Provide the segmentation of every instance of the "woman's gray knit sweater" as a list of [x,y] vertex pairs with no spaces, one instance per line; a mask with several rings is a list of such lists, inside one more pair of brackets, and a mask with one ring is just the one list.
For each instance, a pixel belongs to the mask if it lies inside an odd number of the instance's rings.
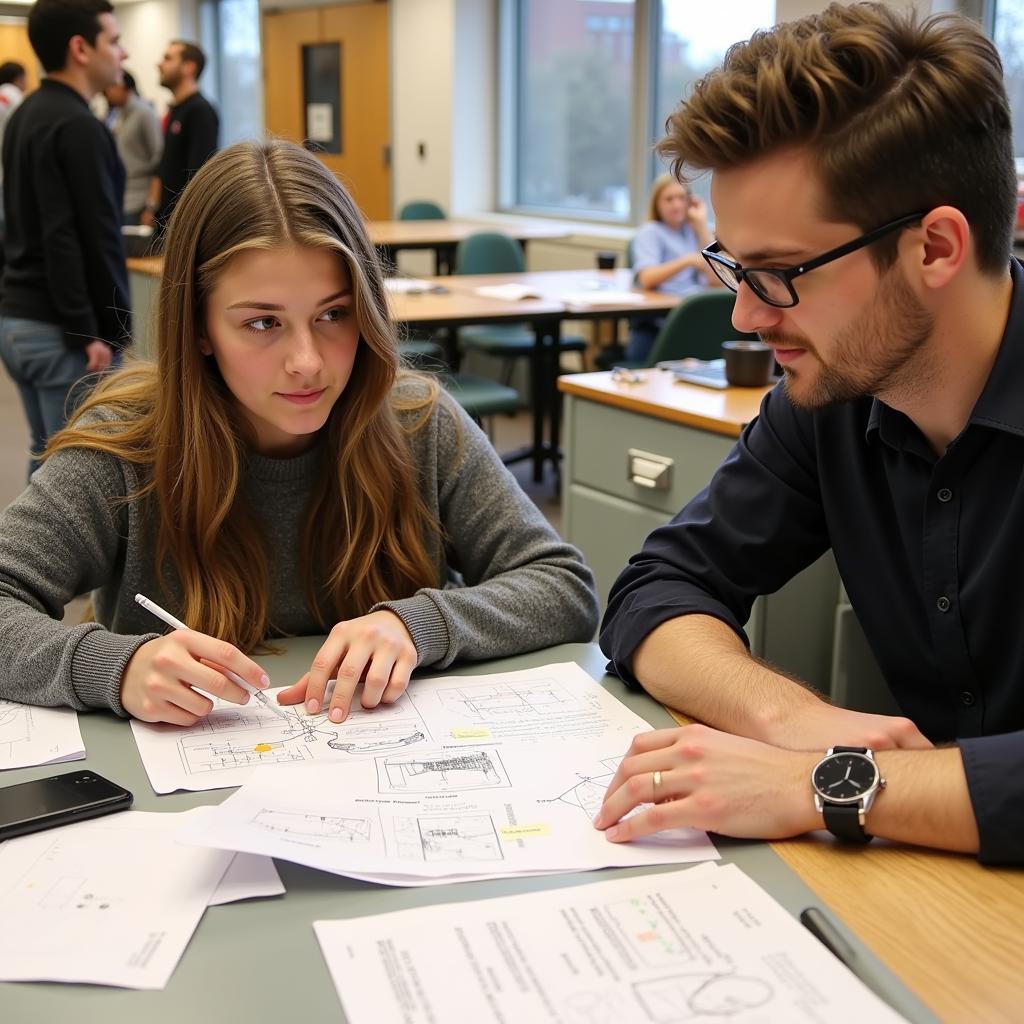
[[[105,454],[75,448],[55,454],[35,473],[26,491],[0,516],[0,697],[37,705],[108,708],[124,716],[119,694],[122,674],[135,649],[156,636],[153,617],[134,602],[136,592],[149,595],[180,617],[175,581],[159,577],[141,503],[122,500],[140,486],[135,466]],[[503,464],[484,435],[447,396],[443,396],[426,424],[409,439],[425,505],[443,527],[443,540],[435,546],[436,585],[385,604],[403,619],[416,644],[419,665],[444,667],[459,659],[475,660],[509,655],[564,642],[591,640],[598,620],[593,577],[575,548],[561,541]],[[271,622],[280,634],[316,634],[323,631],[307,607],[298,563],[300,534],[307,500],[322,463],[321,447],[294,458],[248,457],[243,492],[259,518],[270,566]],[[97,621],[70,626],[60,621],[66,603],[91,590]],[[338,544],[359,544],[359,538],[342,536],[340,523],[322,523],[321,529],[338,531]]]

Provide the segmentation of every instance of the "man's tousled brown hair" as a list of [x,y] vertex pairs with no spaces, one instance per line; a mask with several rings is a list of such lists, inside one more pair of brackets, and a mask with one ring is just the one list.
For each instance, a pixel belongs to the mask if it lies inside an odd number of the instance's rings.
[[[974,23],[958,15],[937,15],[922,20],[913,10],[900,11],[873,2],[849,5],[833,4],[822,12],[760,32],[729,49],[722,66],[706,75],[668,120],[658,151],[682,180],[695,171],[731,169],[788,147],[807,147],[814,157],[827,200],[824,216],[869,230],[903,214],[947,204],[961,210],[971,226],[980,270],[1005,274],[1011,251],[1017,197],[1011,121],[997,49]],[[894,259],[896,240],[891,237],[873,247],[876,260],[883,265]]]
[[104,451],[138,466],[143,484],[133,500],[143,499],[156,537],[155,565],[174,569],[183,595],[181,618],[193,628],[251,650],[275,631],[270,620],[268,559],[265,540],[241,489],[246,453],[256,441],[211,358],[201,354],[206,299],[232,258],[241,252],[312,246],[334,252],[349,272],[360,341],[350,379],[325,424],[321,469],[306,512],[299,567],[308,604],[325,631],[341,619],[365,614],[375,602],[412,595],[419,587],[440,585],[430,550],[440,530],[419,494],[417,474],[398,412],[406,409],[413,430],[426,421],[439,393],[434,379],[420,376],[418,385],[392,391],[400,370],[397,335],[390,320],[380,264],[355,203],[323,164],[299,146],[277,140],[231,146],[207,162],[184,190],[170,221],[158,306],[157,364],[136,363],[110,377],[83,403],[66,429],[53,436],[45,455],[73,447]]

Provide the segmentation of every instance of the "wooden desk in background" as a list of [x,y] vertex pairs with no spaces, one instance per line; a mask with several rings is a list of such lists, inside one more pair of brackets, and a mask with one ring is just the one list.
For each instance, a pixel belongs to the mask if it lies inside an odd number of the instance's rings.
[[380,251],[388,265],[394,266],[396,253],[403,250],[432,249],[435,255],[435,273],[441,275],[450,274],[454,268],[454,255],[458,243],[471,234],[483,231],[500,232],[518,240],[525,250],[530,240],[567,238],[571,232],[554,222],[518,220],[514,223],[492,225],[454,220],[399,221],[367,221],[367,228],[372,242]]

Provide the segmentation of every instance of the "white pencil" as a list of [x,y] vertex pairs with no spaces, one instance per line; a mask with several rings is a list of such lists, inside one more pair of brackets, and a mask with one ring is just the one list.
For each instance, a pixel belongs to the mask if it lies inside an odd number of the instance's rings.
[[[265,693],[229,669],[224,669],[225,674],[235,683],[252,695],[266,707],[280,717],[287,721],[291,721],[285,711],[269,700]],[[173,628],[179,630],[184,630],[189,628],[183,623],[153,601],[141,594],[135,594],[135,601],[156,617]]]

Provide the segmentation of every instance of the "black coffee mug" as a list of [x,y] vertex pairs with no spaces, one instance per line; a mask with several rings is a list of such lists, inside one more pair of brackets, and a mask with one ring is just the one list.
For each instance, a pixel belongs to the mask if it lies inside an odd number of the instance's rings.
[[768,385],[772,380],[774,365],[774,356],[772,348],[761,341],[733,340],[722,343],[722,349],[725,360],[725,376],[730,385],[746,387],[758,387]]
[[597,269],[602,270],[612,270],[616,267],[618,255],[615,251],[599,251],[595,254]]

